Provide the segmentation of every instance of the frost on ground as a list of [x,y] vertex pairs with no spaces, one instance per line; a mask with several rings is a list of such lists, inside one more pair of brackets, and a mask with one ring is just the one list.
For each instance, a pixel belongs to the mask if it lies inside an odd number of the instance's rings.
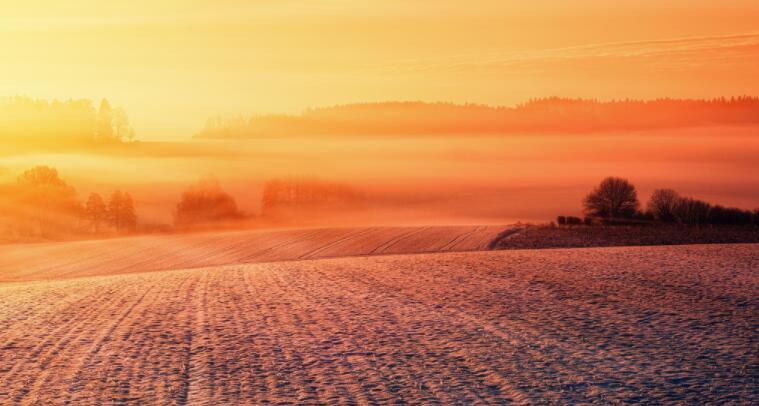
[[385,403],[463,404],[496,403],[714,403],[757,404],[759,400],[759,341],[759,245],[696,246],[456,253],[314,260],[224,266],[212,268],[0,284],[0,404],[91,404],[132,403],[136,404]]
[[120,239],[32,244],[0,245],[0,282],[39,280],[204,267],[233,264],[339,257],[434,252],[472,251],[486,249],[488,245],[506,226],[488,225],[464,225],[458,226],[400,227],[366,227],[243,231],[180,235],[153,235]]

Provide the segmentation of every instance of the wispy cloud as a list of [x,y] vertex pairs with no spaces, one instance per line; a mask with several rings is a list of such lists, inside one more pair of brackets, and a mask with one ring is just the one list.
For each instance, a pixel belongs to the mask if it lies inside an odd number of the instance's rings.
[[681,65],[691,65],[695,63],[739,61],[759,62],[759,33],[737,35],[689,38],[683,38],[643,41],[591,44],[571,47],[548,49],[525,52],[493,53],[473,55],[466,55],[440,59],[408,60],[371,68],[380,72],[389,73],[419,73],[441,71],[460,71],[486,69],[517,69],[541,67],[595,60],[615,60],[629,62],[651,62],[659,64]]

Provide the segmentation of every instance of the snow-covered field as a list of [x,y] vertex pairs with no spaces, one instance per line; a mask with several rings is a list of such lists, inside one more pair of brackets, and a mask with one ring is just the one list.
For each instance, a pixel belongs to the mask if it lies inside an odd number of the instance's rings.
[[[62,252],[31,272],[12,270],[12,260],[2,255],[2,274],[15,281],[0,283],[0,404],[270,404],[335,403],[344,404],[597,403],[715,403],[756,404],[759,400],[759,245],[716,245],[438,253],[293,260],[299,258],[336,257],[344,250],[366,255],[374,248],[391,254],[395,245],[384,237],[369,241],[369,229],[348,231],[283,262],[232,263],[240,258],[260,259],[272,252],[220,234],[178,257],[171,241],[184,248],[197,236],[173,237],[133,249],[133,254],[107,252],[67,258]],[[417,241],[418,251],[454,249],[457,243],[432,233],[427,242]],[[311,230],[277,240],[266,240],[269,248],[291,241],[308,241],[308,234],[334,232]],[[34,265],[36,256],[15,247],[15,260]],[[189,263],[194,269],[158,270],[176,268]],[[164,261],[145,267],[141,261]],[[83,260],[89,267],[74,267]]]
[[33,280],[181,269],[233,264],[335,257],[482,250],[502,231],[510,226],[484,225],[478,226],[379,227],[327,228],[243,231],[180,235],[157,235],[118,239],[52,243],[0,245],[0,282]]

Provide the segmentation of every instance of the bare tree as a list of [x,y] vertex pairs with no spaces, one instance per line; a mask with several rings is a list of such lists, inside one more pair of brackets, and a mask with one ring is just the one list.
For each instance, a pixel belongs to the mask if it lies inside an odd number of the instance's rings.
[[648,203],[647,208],[648,211],[656,220],[664,222],[671,222],[675,221],[675,209],[681,199],[682,199],[678,193],[671,189],[656,189],[653,193]]
[[612,177],[608,177],[601,182],[590,194],[586,196],[583,203],[585,213],[589,216],[609,219],[620,218],[630,218],[638,211],[639,203],[635,187],[627,179]]
[[675,207],[674,214],[676,219],[679,223],[696,225],[705,224],[708,222],[710,212],[712,207],[709,203],[699,200],[691,198],[681,198]]

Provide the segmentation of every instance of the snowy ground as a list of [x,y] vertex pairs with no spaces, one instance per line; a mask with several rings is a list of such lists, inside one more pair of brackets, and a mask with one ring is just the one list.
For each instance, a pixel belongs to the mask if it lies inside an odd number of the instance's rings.
[[181,270],[0,283],[0,404],[102,404],[123,403],[146,404],[374,403],[449,404],[492,403],[715,403],[756,404],[759,400],[759,245],[704,245],[698,246],[610,248],[418,254],[239,264]]

